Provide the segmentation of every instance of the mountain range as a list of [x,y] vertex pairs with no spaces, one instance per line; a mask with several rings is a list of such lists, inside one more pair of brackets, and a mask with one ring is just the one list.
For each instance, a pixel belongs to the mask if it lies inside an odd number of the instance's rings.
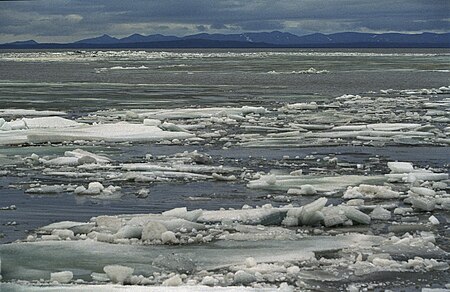
[[384,33],[379,34],[369,33],[346,32],[330,34],[317,33],[301,36],[285,32],[274,31],[270,32],[244,33],[238,34],[214,34],[202,33],[181,37],[158,34],[147,35],[135,34],[122,38],[116,38],[105,34],[99,37],[84,39],[71,43],[38,43],[34,40],[20,41],[4,44],[0,44],[0,48],[11,49],[70,48],[189,48],[271,48],[332,47],[351,47],[355,48],[372,47],[431,47],[450,48],[450,33],[432,33],[426,32],[418,34]]

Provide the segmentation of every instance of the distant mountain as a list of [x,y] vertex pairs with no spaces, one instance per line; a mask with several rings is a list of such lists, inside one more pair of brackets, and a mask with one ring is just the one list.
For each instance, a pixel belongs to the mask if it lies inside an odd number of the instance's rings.
[[285,33],[277,31],[271,32],[252,33],[232,34],[209,34],[205,33],[186,36],[181,39],[201,39],[221,41],[234,41],[245,42],[264,43],[281,45],[294,44],[301,43],[301,39],[299,36],[289,33]]
[[36,41],[32,40],[28,40],[24,41],[17,41],[9,44],[18,45],[37,45],[38,43]]
[[98,37],[85,39],[74,42],[74,44],[111,44],[118,43],[119,41],[119,39],[110,36],[106,34],[103,35]]
[[267,47],[292,48],[349,47],[357,48],[372,47],[435,47],[450,48],[450,33],[439,34],[435,33],[408,34],[394,33],[386,33],[380,34],[368,33],[346,32],[330,34],[317,33],[301,36],[279,31],[267,32],[232,34],[214,34],[202,33],[180,37],[157,34],[149,35],[134,34],[120,39],[105,34],[98,37],[85,39],[66,44],[38,43],[32,40],[26,41],[21,41],[0,45],[0,48],[179,48],[244,48],[257,47],[262,48]]
[[140,34],[134,34],[127,37],[125,37],[119,40],[119,43],[137,43],[154,42],[158,42],[171,41],[180,40],[180,38],[175,36],[167,36],[159,34],[144,36]]
[[325,44],[323,45],[336,44],[391,43],[403,44],[401,43],[412,44],[416,43],[419,44],[450,44],[450,33],[444,34],[429,33],[415,34],[386,33],[382,34],[348,32],[329,34],[316,33],[308,35],[299,36],[289,33],[285,33],[277,31],[271,32],[254,33],[232,34],[209,34],[205,33],[186,36],[182,39],[204,39],[220,41],[257,42],[280,45],[304,45]]

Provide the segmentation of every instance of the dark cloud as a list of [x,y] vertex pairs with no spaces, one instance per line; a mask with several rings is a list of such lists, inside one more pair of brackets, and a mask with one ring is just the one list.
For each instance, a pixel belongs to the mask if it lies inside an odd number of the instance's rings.
[[213,29],[218,30],[226,29],[228,28],[225,24],[221,23],[214,23],[210,26],[212,30]]
[[441,32],[450,31],[450,0],[444,0],[310,0],[280,0],[276,1],[260,0],[167,0],[163,1],[147,0],[91,0],[46,0],[24,1],[0,1],[0,42],[29,38],[34,38],[41,41],[68,41],[107,33],[119,37],[135,33],[149,34],[158,33],[181,35],[202,31],[228,33],[233,33],[245,31],[260,31],[281,30],[299,34],[314,32],[365,31],[381,32],[388,31],[409,32],[432,31]]
[[236,24],[239,27],[244,30],[252,31],[265,30],[280,30],[285,28],[285,26],[283,22],[275,20],[263,20],[261,21],[253,21],[243,22]]
[[197,25],[196,28],[198,31],[204,32],[210,29],[206,26],[204,25]]

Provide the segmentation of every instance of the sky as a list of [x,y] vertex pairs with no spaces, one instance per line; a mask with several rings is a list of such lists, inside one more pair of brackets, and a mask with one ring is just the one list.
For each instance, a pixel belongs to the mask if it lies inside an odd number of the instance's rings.
[[301,35],[318,32],[331,33],[347,31],[380,33],[387,32],[416,33],[425,32],[450,32],[450,0],[220,0],[103,0],[40,0],[22,1],[0,0],[0,43],[33,39],[39,42],[69,42],[105,34],[117,37],[124,37],[134,33],[146,35],[157,33],[180,36],[204,32],[209,33],[233,33],[267,31],[277,30]]

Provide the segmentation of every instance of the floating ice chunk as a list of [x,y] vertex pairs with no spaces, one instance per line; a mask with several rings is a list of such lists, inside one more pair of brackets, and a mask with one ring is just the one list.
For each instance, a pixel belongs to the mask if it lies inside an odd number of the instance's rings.
[[1,207],[0,206],[0,210],[15,210],[17,209],[16,205],[9,205],[11,206]]
[[59,238],[64,240],[67,239],[72,239],[76,236],[74,236],[74,232],[72,230],[64,229],[55,229],[53,230],[52,231],[52,235],[58,236]]
[[166,131],[175,132],[184,132],[188,133],[190,132],[184,129],[178,125],[172,123],[166,122],[165,122],[158,126],[158,127]]
[[96,159],[90,156],[84,156],[80,158],[78,158],[78,164],[80,165],[89,164],[93,164],[97,163]]
[[115,186],[109,186],[106,188],[99,182],[90,182],[87,189],[83,186],[78,186],[74,191],[75,194],[78,195],[99,196],[98,197],[101,195],[106,198],[111,196],[116,193],[118,193],[121,189],[121,187]]
[[257,264],[256,260],[252,257],[249,257],[245,259],[245,264],[247,268],[255,267]]
[[49,129],[45,132],[39,131],[29,131],[27,134],[27,138],[29,142],[34,143],[53,142],[54,143],[68,141],[86,140],[89,141],[97,141],[101,140],[109,142],[122,142],[126,141],[145,142],[150,142],[177,139],[184,139],[194,137],[194,135],[186,132],[178,132],[166,131],[154,126],[145,126],[142,124],[132,124],[124,122],[112,124],[83,125],[67,129]]
[[50,273],[50,281],[53,282],[57,282],[61,284],[66,284],[70,282],[73,278],[73,273],[70,271],[64,271],[60,272]]
[[290,110],[314,110],[318,109],[318,106],[316,102],[313,102],[309,103],[303,103],[287,104],[280,109],[289,111]]
[[439,225],[440,223],[438,219],[433,215],[429,217],[428,220],[429,220],[431,224],[435,225]]
[[[104,233],[92,232],[92,234],[96,234],[95,235],[95,239],[99,242],[111,243],[115,242],[115,239],[113,235],[109,233]],[[89,238],[94,237],[89,234],[88,235]]]
[[267,74],[322,74],[329,73],[329,71],[327,70],[318,70],[312,67],[311,68],[304,70],[295,71],[285,72],[278,72],[274,70],[268,71]]
[[292,195],[305,195],[310,196],[308,195],[313,195],[317,194],[317,192],[314,186],[307,184],[300,186],[300,189],[296,189],[294,188],[288,189],[287,194]]
[[377,124],[371,124],[367,125],[368,129],[372,129],[376,131],[396,131],[400,130],[413,129],[417,128],[421,126],[421,124],[407,123],[379,123]]
[[242,270],[238,270],[234,275],[234,284],[239,285],[247,285],[251,283],[256,281],[256,277],[254,275]]
[[202,285],[211,286],[215,286],[219,281],[211,276],[206,276],[202,279],[201,283]]
[[347,218],[353,221],[357,222],[361,224],[370,224],[371,220],[370,216],[360,211],[354,207],[348,206],[343,206],[341,207],[344,211],[344,213]]
[[140,119],[149,118],[162,120],[171,119],[195,119],[217,117],[228,117],[234,120],[244,120],[243,114],[244,115],[252,113],[259,114],[263,114],[267,112],[267,109],[260,107],[255,107],[245,106],[240,108],[222,107],[200,108],[184,108],[172,109],[150,110],[146,110],[138,113]]
[[118,193],[121,189],[121,187],[117,186],[113,186],[111,185],[106,188],[102,190],[101,194],[105,196],[104,197],[112,196],[114,194]]
[[352,199],[348,201],[347,200],[346,205],[351,206],[359,206],[364,205],[364,200],[362,199]]
[[75,157],[79,159],[81,159],[85,157],[90,157],[94,159],[96,163],[108,163],[112,160],[108,158],[108,157],[92,153],[85,150],[80,149],[76,149],[72,151],[66,151],[65,154],[66,157]]
[[126,164],[122,164],[121,166],[123,170],[132,171],[138,171],[145,172],[158,173],[158,175],[170,176],[183,178],[187,176],[195,177],[200,178],[212,178],[206,175],[201,175],[204,173],[227,173],[236,169],[232,168],[217,166],[198,165],[194,164],[190,165],[183,164],[179,164],[175,163],[171,165],[158,164],[146,163],[128,163]]
[[[168,230],[176,232],[179,231],[183,229],[190,230],[194,229],[198,230],[202,230],[206,229],[204,224],[196,223],[183,219],[179,218],[172,218],[174,219],[164,220],[163,218],[161,222]],[[189,217],[186,218],[190,218],[189,216],[193,216],[191,218],[195,218],[199,216],[198,215],[197,210],[189,212],[188,212],[187,216]]]
[[31,129],[38,129],[59,128],[65,128],[81,126],[79,125],[81,124],[75,121],[59,117],[39,117],[37,118],[24,118],[23,121],[26,125],[26,128]]
[[178,239],[176,237],[175,233],[171,231],[166,231],[161,234],[161,240],[163,243],[164,244],[171,243],[169,244],[174,244],[179,243]]
[[58,241],[61,239],[56,235],[42,235],[41,238],[42,241]]
[[146,126],[157,126],[161,125],[161,121],[157,119],[144,119],[143,124]]
[[445,210],[450,210],[450,198],[443,198],[440,200],[441,208]]
[[388,162],[387,164],[389,169],[391,170],[391,173],[409,173],[413,171],[414,171],[414,169],[412,163],[408,162]]
[[64,192],[64,189],[62,185],[40,185],[42,186],[30,188],[25,191],[26,193],[37,194],[56,194]]
[[300,267],[296,266],[292,266],[288,268],[287,267],[287,271],[286,269],[288,275],[295,276],[299,274],[300,272]]
[[406,182],[410,182],[412,183],[419,180],[426,181],[436,181],[445,180],[449,178],[449,174],[447,173],[435,173],[428,171],[420,171],[416,172],[413,172],[408,174],[405,179]]
[[250,181],[246,186],[252,189],[282,190],[286,191],[291,188],[295,188],[299,189],[303,185],[311,185],[319,192],[327,192],[345,188],[350,185],[355,185],[365,183],[377,183],[382,182],[386,179],[381,176],[363,176],[353,175],[331,176],[326,176],[304,175],[300,176],[292,175],[262,175],[259,179]]
[[300,222],[299,222],[301,211],[302,213],[302,207],[298,208],[289,208],[285,218],[284,219],[283,218],[282,225],[289,227],[298,226]]
[[142,231],[142,240],[151,240],[149,241],[156,240],[161,240],[162,238],[162,234],[166,232],[168,230],[167,229],[162,223],[154,221],[155,222],[148,222],[144,227]]
[[433,182],[432,187],[435,190],[443,190],[447,188],[448,187],[447,183],[443,182]]
[[206,164],[211,164],[213,161],[212,157],[208,154],[204,153],[200,153],[195,150],[196,151],[189,152],[185,152],[181,154],[177,154],[176,157],[180,156],[189,158],[193,162],[197,164],[208,165]]
[[401,268],[401,264],[394,260],[382,258],[378,258],[376,257],[372,259],[372,264],[376,266],[380,267],[383,269],[399,269]]
[[133,111],[129,110],[130,111],[126,111],[125,116],[126,119],[129,120],[138,119],[139,117],[137,113]]
[[119,66],[115,66],[108,68],[103,68],[99,69],[99,71],[114,70],[140,70],[147,69],[149,68],[143,65],[138,67],[132,66],[125,66],[127,67]]
[[165,286],[179,286],[183,284],[181,277],[179,275],[175,275],[170,278],[163,281],[162,285]]
[[256,209],[235,210],[213,211],[203,211],[203,214],[197,220],[204,223],[209,222],[209,223],[228,222],[239,222],[244,224],[253,225],[279,225],[285,217],[287,210],[283,209],[269,208],[271,209],[261,208]]
[[[60,111],[43,110],[25,109],[0,109],[0,115],[5,116],[14,116],[18,117],[33,116],[62,116],[67,114],[66,112]],[[1,126],[1,121],[0,124]]]
[[379,206],[378,206],[370,213],[370,217],[373,219],[382,220],[387,220],[391,219],[391,212]]
[[266,108],[262,107],[247,106],[243,106],[241,110],[242,110],[242,114],[246,115],[247,114],[253,113],[258,114],[263,114],[268,112],[268,110]]
[[406,182],[413,183],[417,181],[438,181],[445,180],[449,178],[449,175],[446,173],[435,173],[429,170],[421,169],[417,169],[412,172],[408,173],[395,173],[385,174],[385,176],[390,180],[388,181],[396,182],[400,181],[401,182]]
[[83,194],[88,190],[83,186],[78,186],[74,191],[75,194]]
[[165,216],[175,217],[187,220],[187,221],[196,222],[198,218],[202,215],[203,211],[199,209],[200,210],[196,210],[188,212],[186,207],[181,207],[183,208],[177,208],[167,211],[163,212],[162,215]]
[[301,176],[303,173],[304,172],[300,169],[298,170],[297,170],[290,172],[290,175],[294,176],[298,175],[296,176]]
[[0,130],[3,131],[9,131],[13,130],[13,129],[9,122],[5,122],[3,119],[3,122],[0,127]]
[[21,120],[17,120],[11,121],[9,123],[10,128],[11,126],[11,130],[23,130],[27,129],[27,126],[24,120],[22,118]]
[[5,122],[4,122],[0,128],[0,130],[4,131],[8,131],[23,130],[27,129],[25,122],[22,120],[13,120],[15,121]]
[[437,194],[436,193],[434,190],[423,187],[411,187],[410,190],[414,193],[422,196],[429,197],[433,197]]
[[399,215],[405,215],[405,214],[413,212],[413,209],[411,208],[401,207],[397,207],[399,208],[394,209],[394,214]]
[[88,186],[88,191],[94,194],[99,194],[105,189],[103,185],[99,182],[90,182]]
[[357,187],[348,187],[343,196],[344,199],[365,198],[381,198],[385,199],[398,198],[400,195],[400,193],[392,190],[389,186],[384,186],[370,185],[362,184]]
[[88,233],[93,226],[94,228],[94,224],[92,223],[77,222],[71,221],[61,221],[63,222],[58,222],[47,225],[39,228],[40,231],[51,232],[56,229],[69,229],[73,231],[77,234],[80,233]]
[[134,269],[129,267],[118,265],[108,265],[103,268],[104,271],[107,275],[110,280],[115,283],[123,284],[126,280],[130,278],[134,271]]
[[418,209],[424,211],[431,211],[435,209],[436,201],[433,199],[429,199],[417,196],[411,196],[410,199],[412,205],[414,209]]
[[299,124],[295,124],[296,126],[302,128],[300,129],[304,129],[314,131],[327,130],[333,128],[334,125],[326,123],[327,124],[314,124],[310,123],[306,124],[302,124],[298,123]]
[[141,226],[125,225],[117,231],[118,232],[114,235],[116,239],[117,238],[128,238],[128,239],[132,238],[136,238],[140,239],[142,235],[143,231],[143,229]]
[[138,198],[147,198],[149,195],[150,191],[147,189],[143,188],[139,190],[138,191],[136,194]]
[[328,200],[326,198],[322,197],[302,207],[302,209],[299,215],[299,223],[306,225],[313,225],[323,220],[323,215],[320,211],[323,209],[326,204]]
[[368,129],[368,125],[364,124],[365,125],[352,125],[336,126],[331,129],[334,131],[357,131],[366,130]]
[[331,227],[337,225],[341,225],[348,220],[343,209],[336,207],[327,207],[329,208],[325,208],[322,210],[324,225],[327,227]]
[[237,176],[233,175],[226,176],[215,173],[212,173],[212,177],[217,180],[220,181],[235,181]]
[[39,161],[43,163],[44,165],[49,166],[55,167],[56,166],[75,166],[79,165],[79,159],[75,157],[59,157],[50,160],[46,160],[41,158]]
[[185,274],[189,274],[193,273],[196,269],[196,265],[191,255],[180,254],[172,252],[164,255],[159,255],[151,264],[159,268],[173,272],[181,273]]
[[97,225],[97,226],[104,230],[107,230],[113,233],[115,233],[119,231],[122,226],[122,220],[119,218],[115,216],[99,216],[94,219]]
[[186,207],[181,207],[179,208],[175,208],[168,211],[163,212],[162,215],[167,216],[177,217],[180,218],[184,218],[184,217],[187,213],[188,212]]

